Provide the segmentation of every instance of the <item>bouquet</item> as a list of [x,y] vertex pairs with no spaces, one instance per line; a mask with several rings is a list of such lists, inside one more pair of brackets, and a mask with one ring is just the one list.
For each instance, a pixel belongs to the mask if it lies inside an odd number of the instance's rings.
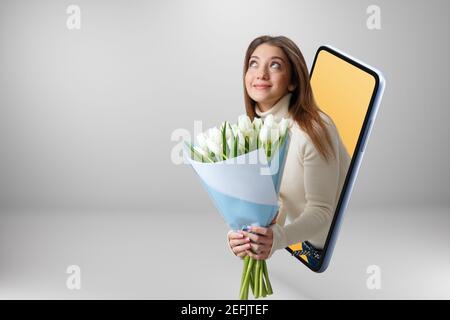
[[[278,196],[287,150],[289,138],[288,129],[292,120],[283,118],[278,121],[270,114],[264,120],[256,117],[253,121],[246,115],[240,115],[236,124],[224,121],[219,128],[214,127],[198,135],[196,144],[185,142],[183,154],[188,163],[192,166],[210,197],[225,220],[233,230],[247,230],[249,226],[255,226],[268,227],[278,212]],[[265,260],[258,260],[245,256],[239,297],[242,301],[248,299],[249,287],[253,292],[255,298],[264,297],[273,293]]]

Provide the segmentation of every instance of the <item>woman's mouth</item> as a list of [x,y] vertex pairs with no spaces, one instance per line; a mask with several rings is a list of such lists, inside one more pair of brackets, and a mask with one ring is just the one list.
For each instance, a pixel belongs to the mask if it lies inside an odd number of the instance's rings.
[[267,89],[271,87],[270,85],[254,85],[254,88],[258,90],[263,90]]

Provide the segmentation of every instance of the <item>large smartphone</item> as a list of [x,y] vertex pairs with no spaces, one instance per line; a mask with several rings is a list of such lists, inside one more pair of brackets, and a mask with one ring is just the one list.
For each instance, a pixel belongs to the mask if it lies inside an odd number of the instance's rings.
[[336,241],[340,225],[354,185],[364,152],[378,109],[385,87],[385,79],[380,71],[329,45],[323,45],[317,50],[310,73],[310,78],[314,97],[321,110],[331,117],[335,124],[351,160],[328,233],[324,247],[318,251],[306,241],[292,245],[286,248],[288,252],[314,272],[324,272],[329,264]]

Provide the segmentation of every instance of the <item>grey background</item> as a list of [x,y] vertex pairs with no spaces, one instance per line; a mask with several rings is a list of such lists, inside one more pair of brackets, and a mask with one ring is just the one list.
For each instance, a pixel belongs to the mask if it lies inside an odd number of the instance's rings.
[[[202,120],[205,129],[225,119],[233,120],[243,112],[242,69],[245,50],[252,39],[263,34],[288,36],[297,43],[310,67],[316,50],[321,44],[330,44],[384,71],[387,86],[351,198],[330,268],[325,274],[316,275],[297,263],[285,252],[277,252],[268,262],[275,293],[273,299],[329,298],[450,298],[449,214],[450,200],[448,101],[450,7],[448,1],[216,1],[1,1],[0,9],[0,298],[195,298],[232,299],[237,297],[242,264],[227,251],[225,240],[227,228],[189,167],[171,162],[171,151],[180,142],[170,140],[175,129],[183,128],[193,132],[194,120]],[[73,264],[80,265],[82,272],[82,290],[72,292],[66,288],[66,267]],[[374,263],[382,269],[382,290],[368,290],[366,268]],[[81,7],[81,30],[68,30],[66,9],[71,3]],[[381,30],[368,30],[366,9],[371,3],[381,7]]]

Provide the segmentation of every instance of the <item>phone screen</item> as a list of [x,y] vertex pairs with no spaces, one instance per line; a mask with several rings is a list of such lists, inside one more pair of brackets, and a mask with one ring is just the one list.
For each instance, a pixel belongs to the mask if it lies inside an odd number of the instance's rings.
[[331,225],[327,226],[328,231],[326,241],[322,249],[307,241],[289,246],[287,249],[293,256],[314,271],[323,272],[327,267],[331,257],[343,212],[344,212],[354,183],[368,136],[373,123],[384,88],[384,78],[379,71],[329,46],[323,46],[318,49],[311,69],[310,78],[314,97],[320,109],[326,113],[334,121],[342,142],[351,159],[336,205]]

